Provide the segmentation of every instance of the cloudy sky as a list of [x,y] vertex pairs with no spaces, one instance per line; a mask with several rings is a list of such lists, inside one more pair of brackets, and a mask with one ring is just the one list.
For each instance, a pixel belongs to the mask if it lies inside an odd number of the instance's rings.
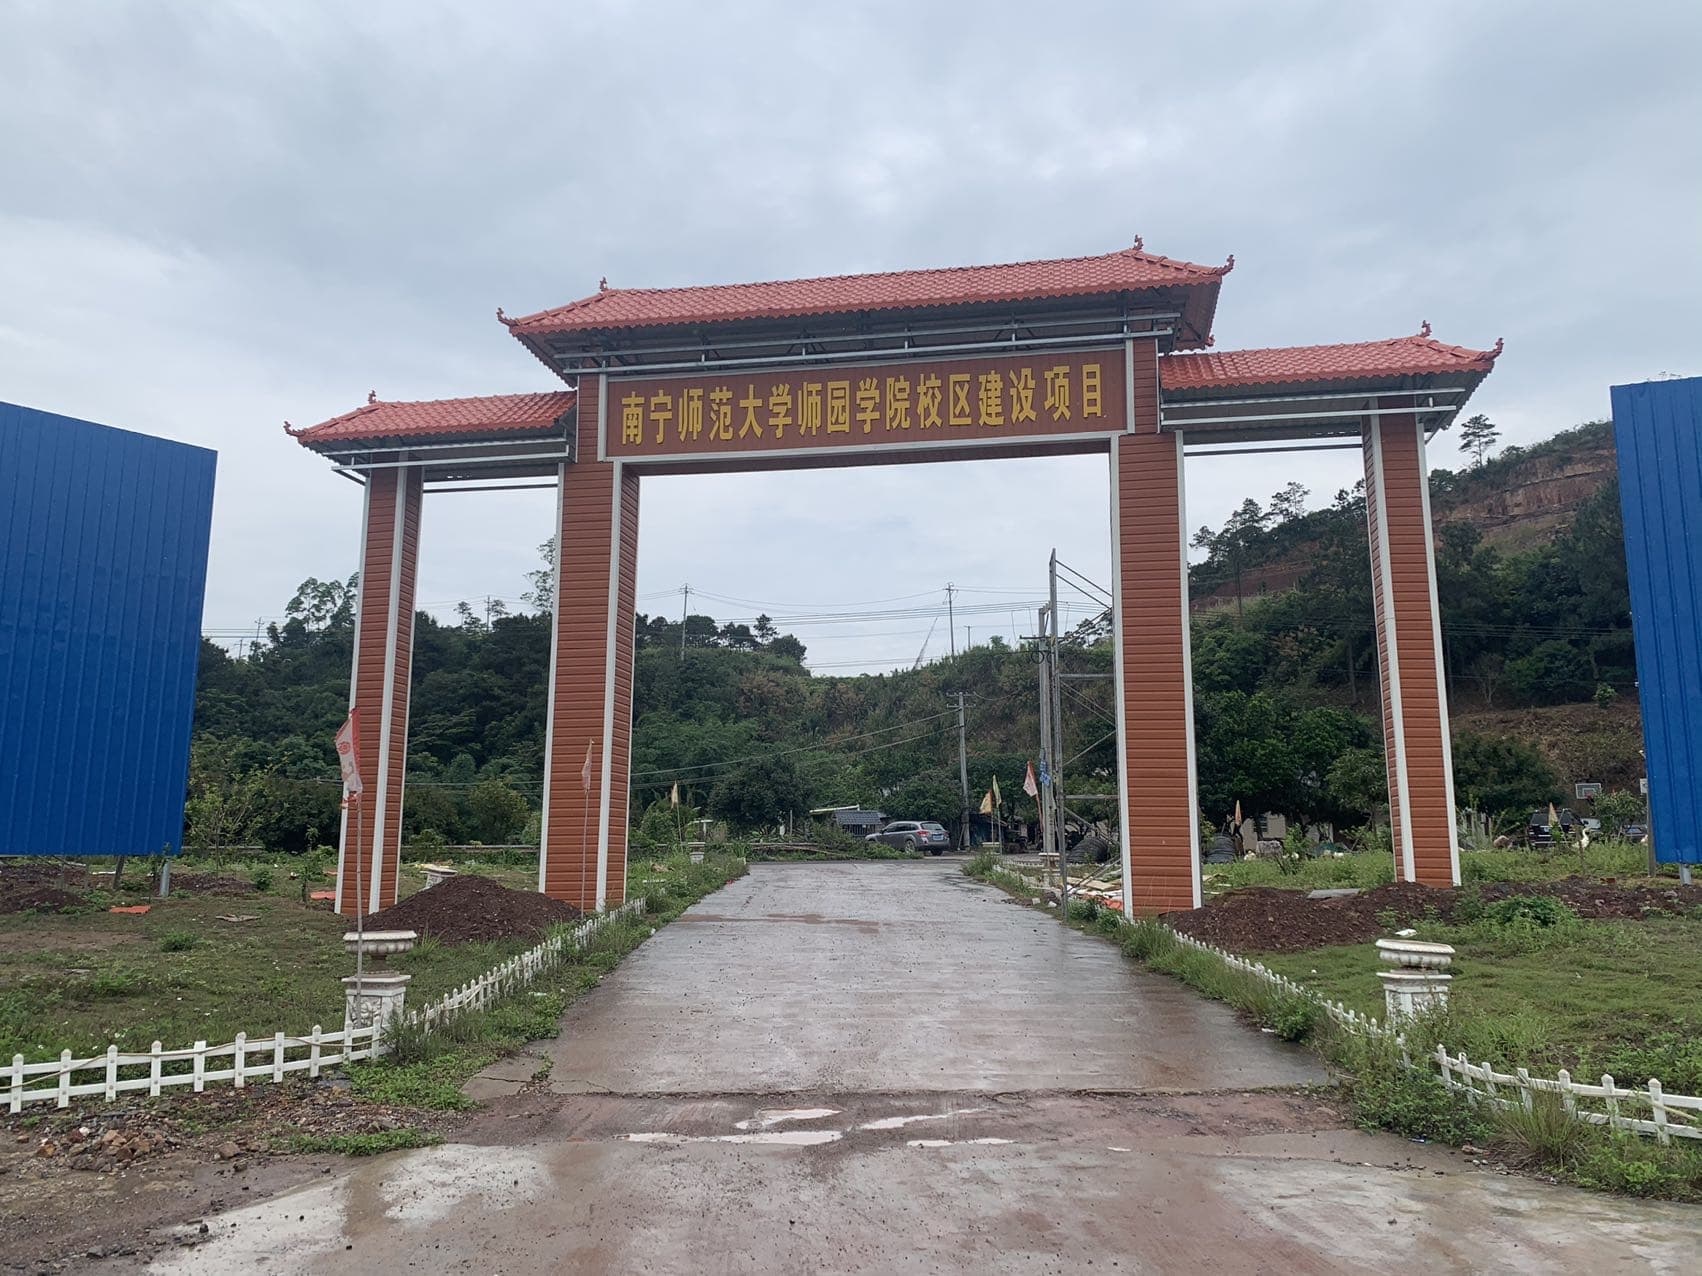
[[[1690,2],[1341,4],[897,3],[122,3],[112,0],[0,0],[0,398],[196,443],[221,453],[206,627],[231,632],[278,615],[299,580],[354,569],[359,493],[282,434],[363,402],[551,388],[551,378],[494,320],[583,297],[598,285],[665,286],[1098,253],[1130,244],[1206,264],[1237,256],[1217,313],[1218,348],[1391,337],[1431,320],[1438,338],[1479,348],[1505,336],[1508,352],[1473,404],[1521,443],[1606,413],[1609,384],[1702,370],[1702,7]],[[675,611],[684,582],[720,617],[898,610],[904,615],[797,625],[821,668],[873,669],[914,659],[948,580],[964,588],[957,641],[1020,629],[1051,549],[1101,581],[1108,565],[1105,463],[1080,458],[657,480],[644,489],[641,609]],[[440,496],[427,504],[420,600],[440,612],[459,599],[518,598],[554,511],[544,494]],[[1299,478],[1320,502],[1357,477],[1351,454],[1324,459],[1193,462],[1189,472],[1189,524],[1219,523],[1231,506]],[[1457,464],[1454,442],[1443,435],[1434,463]]]

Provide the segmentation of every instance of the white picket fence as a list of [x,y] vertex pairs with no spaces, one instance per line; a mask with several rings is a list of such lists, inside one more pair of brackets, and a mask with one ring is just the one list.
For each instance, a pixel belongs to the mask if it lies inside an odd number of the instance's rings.
[[[1333,1021],[1352,1033],[1392,1038],[1408,1067],[1434,1066],[1443,1085],[1477,1105],[1532,1110],[1538,1094],[1557,1094],[1565,1110],[1580,1120],[1655,1137],[1664,1146],[1675,1137],[1702,1140],[1702,1097],[1666,1094],[1658,1079],[1651,1078],[1643,1088],[1619,1086],[1611,1075],[1603,1075],[1598,1085],[1574,1081],[1566,1069],[1553,1078],[1533,1077],[1523,1066],[1510,1073],[1496,1071],[1490,1063],[1471,1063],[1464,1054],[1452,1055],[1441,1045],[1420,1064],[1406,1050],[1405,1036],[1373,1017],[1366,1016],[1272,969],[1164,926],[1165,931],[1183,945],[1211,954],[1232,968],[1318,1004]],[[1032,879],[995,865],[994,874],[1012,877],[1032,889]]]
[[434,1027],[468,1010],[482,1010],[512,992],[533,982],[538,976],[559,964],[570,950],[584,950],[597,931],[615,921],[645,913],[646,901],[642,896],[628,901],[611,911],[583,922],[569,929],[558,929],[537,946],[503,962],[480,976],[421,1009],[404,1012],[408,1017],[429,1027]]
[[[147,1053],[123,1052],[114,1044],[98,1055],[80,1058],[67,1049],[57,1059],[29,1062],[20,1053],[0,1069],[0,1091],[11,1114],[20,1113],[25,1103],[52,1102],[62,1109],[78,1098],[97,1097],[111,1102],[127,1092],[159,1097],[164,1090],[185,1087],[201,1093],[207,1086],[225,1083],[241,1088],[252,1082],[280,1081],[297,1072],[316,1078],[326,1069],[380,1055],[386,1050],[380,1025],[345,1026],[338,1032],[325,1032],[318,1024],[304,1037],[282,1033],[252,1038],[240,1032],[232,1042],[213,1046],[202,1040],[187,1048],[165,1050],[157,1040]],[[644,913],[644,901],[641,897],[569,929],[561,928],[540,943],[417,1011],[404,1011],[432,1027],[469,1009],[483,1009],[559,964],[567,951],[585,948],[597,931],[615,920]]]

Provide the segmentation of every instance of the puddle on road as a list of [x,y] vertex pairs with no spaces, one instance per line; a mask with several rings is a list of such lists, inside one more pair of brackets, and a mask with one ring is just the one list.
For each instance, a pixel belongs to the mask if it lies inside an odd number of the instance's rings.
[[621,1141],[663,1144],[709,1143],[792,1146],[812,1146],[838,1141],[843,1137],[843,1132],[836,1130],[804,1130],[782,1131],[771,1130],[736,1134],[706,1135],[688,1135],[658,1131],[626,1133],[618,1136]]
[[960,1146],[995,1146],[1012,1144],[1013,1140],[995,1137],[983,1137],[965,1140],[923,1139],[908,1140],[906,1147],[922,1149],[933,1149]]
[[540,1199],[549,1182],[549,1172],[535,1156],[518,1150],[452,1145],[413,1152],[355,1168],[346,1176],[287,1193],[269,1201],[217,1215],[208,1220],[210,1241],[194,1248],[162,1254],[147,1269],[159,1276],[223,1276],[252,1265],[271,1264],[271,1270],[296,1270],[343,1251],[348,1233],[381,1221],[424,1227],[466,1209],[496,1212]]
[[974,1108],[940,1113],[917,1114],[882,1118],[860,1124],[855,1129],[873,1131],[896,1129],[915,1122],[933,1121],[983,1113],[986,1109]]
[[756,1117],[736,1122],[734,1127],[740,1130],[767,1129],[782,1123],[812,1121],[839,1114],[841,1110],[830,1108],[801,1108],[797,1109],[769,1109],[759,1110]]

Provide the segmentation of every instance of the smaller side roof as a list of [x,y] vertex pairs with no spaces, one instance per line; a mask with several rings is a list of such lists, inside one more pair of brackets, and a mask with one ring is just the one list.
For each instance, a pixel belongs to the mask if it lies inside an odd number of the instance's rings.
[[318,450],[348,444],[431,438],[444,439],[496,435],[552,434],[576,405],[577,395],[573,390],[422,401],[386,402],[371,393],[365,406],[304,429],[284,428],[304,446]]
[[1165,355],[1159,361],[1161,387],[1167,392],[1180,394],[1289,385],[1317,385],[1341,382],[1362,382],[1456,373],[1478,378],[1491,371],[1503,347],[1499,339],[1491,350],[1475,350],[1433,340],[1427,323],[1419,334],[1384,341]]

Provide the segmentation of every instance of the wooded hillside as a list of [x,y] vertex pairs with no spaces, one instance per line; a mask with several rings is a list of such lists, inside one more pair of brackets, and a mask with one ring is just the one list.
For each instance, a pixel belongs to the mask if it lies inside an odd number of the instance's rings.
[[[902,817],[953,820],[959,810],[954,692],[966,693],[971,789],[978,799],[996,776],[1009,806],[1031,810],[1019,784],[1038,737],[1035,657],[998,640],[909,672],[843,677],[811,675],[804,643],[767,623],[728,626],[695,614],[680,622],[637,615],[633,819],[679,786],[684,803],[749,828],[818,806],[863,803]],[[1456,719],[1456,783],[1462,799],[1499,814],[1545,802],[1576,778],[1628,784],[1635,773],[1634,675],[1617,491],[1610,477],[1560,511],[1530,496],[1545,482],[1576,482],[1599,451],[1606,427],[1594,424],[1462,472],[1433,474],[1445,656]],[[1267,511],[1249,501],[1224,528],[1199,532],[1209,557],[1194,569],[1194,596],[1216,601],[1194,615],[1193,642],[1201,802],[1214,824],[1236,803],[1349,826],[1365,822],[1384,798],[1363,491],[1340,491],[1326,508],[1307,511],[1308,494],[1292,485]],[[306,581],[259,649],[243,660],[204,642],[187,824],[192,846],[256,842],[287,852],[334,840],[339,792],[331,739],[346,709],[353,582]],[[405,833],[410,839],[497,842],[536,838],[550,629],[547,613],[483,616],[463,605],[455,625],[418,616]],[[1081,679],[1068,684],[1066,754],[1074,792],[1115,790],[1110,683]],[[1102,627],[1088,623],[1073,636],[1066,662],[1073,672],[1109,672],[1111,652]],[[1503,516],[1514,493],[1550,522],[1535,544],[1479,525]],[[1246,580],[1280,562],[1302,563],[1291,589],[1259,594]],[[1544,729],[1544,713],[1568,714],[1565,730]],[[1241,598],[1221,594],[1240,571]]]

